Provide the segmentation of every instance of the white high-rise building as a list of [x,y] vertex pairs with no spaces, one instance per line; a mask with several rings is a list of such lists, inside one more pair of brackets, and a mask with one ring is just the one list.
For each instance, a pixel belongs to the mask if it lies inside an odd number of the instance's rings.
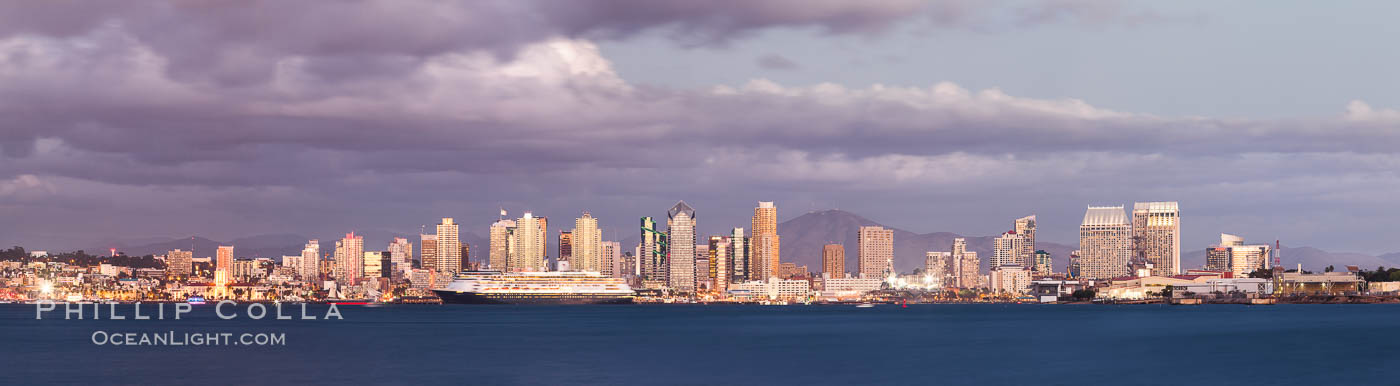
[[952,262],[953,266],[952,268],[954,279],[953,285],[959,288],[980,288],[983,284],[981,279],[980,270],[980,260],[976,251],[967,251],[965,238],[955,238],[951,247]]
[[696,236],[695,231],[696,225],[695,210],[681,200],[668,211],[669,267],[669,277],[668,284],[671,289],[681,292],[692,293],[697,289],[697,281],[695,276],[696,256]]
[[893,271],[893,231],[879,226],[860,226],[858,233],[858,271],[861,278],[871,278],[882,279],[888,276]]
[[592,217],[588,212],[584,212],[582,216],[575,221],[575,228],[572,232],[572,238],[570,264],[572,271],[604,272],[603,245],[601,232],[598,227],[597,219]]
[[541,218],[533,216],[532,212],[525,212],[523,217],[516,220],[516,225],[511,242],[512,246],[508,264],[510,271],[521,272],[541,272],[546,271],[546,245],[545,226]]
[[413,250],[413,244],[407,238],[399,237],[395,237],[388,247],[388,251],[391,255],[391,259],[392,269],[396,271],[404,271],[412,269]]
[[1034,258],[1036,247],[1037,220],[1035,215],[1031,215],[1014,220],[1014,229],[1015,233],[1023,238],[1022,248],[1019,253],[1022,260],[1019,264],[1025,267],[1030,268],[1036,265]]
[[952,271],[953,264],[951,252],[942,252],[930,251],[926,253],[924,272],[925,276],[931,279],[934,285],[942,287],[951,286],[956,282]]
[[439,272],[455,273],[460,271],[462,259],[462,250],[459,237],[459,225],[455,223],[453,218],[442,218],[441,222],[437,226],[437,239],[434,268]]
[[993,291],[1010,294],[1021,294],[1026,293],[1030,285],[1031,279],[1031,271],[1028,269],[1019,265],[1005,265],[996,268],[990,271],[989,276],[990,281],[989,286]]
[[364,276],[363,271],[364,266],[363,261],[363,236],[355,235],[354,232],[349,232],[344,238],[337,242],[335,254],[337,273],[337,281],[347,284],[352,283],[354,280]]
[[750,269],[751,267],[749,253],[749,239],[745,235],[745,229],[741,228],[733,228],[730,234],[728,260],[730,264],[729,269],[731,279],[731,283],[739,283],[748,280],[756,280],[753,275]]
[[303,281],[311,283],[319,283],[320,271],[320,249],[319,240],[313,239],[306,244],[301,252],[301,265],[296,271]]
[[620,243],[615,241],[605,241],[601,243],[602,255],[602,266],[601,274],[610,277],[624,277],[624,274],[628,273],[627,267],[625,267]]
[[1157,276],[1168,276],[1180,273],[1180,215],[1178,202],[1140,202],[1134,204],[1132,215],[1132,227],[1135,252],[1141,254],[1146,261],[1152,264],[1151,274]]
[[989,270],[1008,265],[1024,266],[1026,260],[1022,255],[1025,251],[1026,239],[1015,231],[1004,232],[1001,236],[994,239],[994,245],[993,256],[988,260],[989,264],[988,266]]
[[1088,206],[1080,229],[1078,262],[1081,276],[1087,278],[1108,279],[1130,275],[1129,265],[1132,251],[1131,242],[1132,234],[1131,227],[1123,206],[1105,207]]
[[1269,257],[1272,249],[1270,245],[1245,245],[1242,237],[1229,234],[1221,234],[1221,243],[1210,247],[1207,251],[1207,260],[1206,269],[1231,272],[1236,278],[1246,277],[1251,273],[1257,270],[1270,268]]

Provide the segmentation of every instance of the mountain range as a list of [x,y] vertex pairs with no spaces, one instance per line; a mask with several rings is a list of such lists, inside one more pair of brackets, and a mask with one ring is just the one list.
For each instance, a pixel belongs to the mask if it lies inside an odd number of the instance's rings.
[[[821,252],[824,245],[832,243],[844,245],[846,272],[857,272],[857,233],[860,226],[882,226],[894,231],[895,269],[907,273],[923,266],[925,253],[931,251],[950,251],[953,239],[960,237],[966,238],[968,250],[977,252],[984,263],[991,256],[994,236],[966,236],[948,232],[917,233],[887,226],[853,213],[841,210],[821,210],[806,213],[779,224],[782,260],[806,266],[813,272],[821,271]],[[276,260],[285,255],[298,255],[309,237],[292,234],[266,234],[240,238],[223,242],[197,236],[160,241],[148,238],[124,242],[110,242],[103,246],[87,249],[91,253],[103,253],[108,248],[115,248],[129,255],[163,254],[173,249],[194,249],[196,257],[212,256],[219,245],[234,245],[237,257],[268,257]],[[1324,251],[1316,248],[1283,246],[1280,250],[1283,265],[1291,267],[1301,263],[1305,269],[1319,270],[1329,265],[1337,266],[1354,265],[1369,269],[1379,266],[1400,266],[1400,252],[1376,256],[1358,253]],[[408,237],[418,247],[418,235],[381,230],[355,232],[365,237],[366,250],[384,250],[394,237]],[[1063,270],[1076,246],[1038,239],[1036,248],[1050,252],[1055,270]],[[486,260],[487,239],[464,229],[460,236],[463,242],[471,245],[471,260],[476,261]],[[1205,248],[1182,252],[1182,266],[1189,268],[1202,267],[1205,262]],[[336,241],[341,235],[319,238],[322,254],[332,252]],[[623,251],[631,251],[638,239],[635,235],[622,240]],[[547,248],[555,248],[553,239]]]

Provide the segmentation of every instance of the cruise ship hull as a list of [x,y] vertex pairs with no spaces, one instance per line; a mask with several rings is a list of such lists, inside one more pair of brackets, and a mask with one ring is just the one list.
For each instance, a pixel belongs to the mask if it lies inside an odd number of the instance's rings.
[[595,294],[552,294],[544,293],[522,294],[507,294],[464,292],[460,292],[444,290],[433,290],[445,304],[629,304],[633,303],[633,297],[629,295]]

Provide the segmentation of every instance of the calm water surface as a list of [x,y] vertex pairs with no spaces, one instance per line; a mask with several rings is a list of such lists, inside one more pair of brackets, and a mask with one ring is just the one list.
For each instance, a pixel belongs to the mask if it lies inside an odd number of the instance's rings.
[[[0,384],[135,384],[158,385],[253,383],[284,384],[630,384],[634,385],[877,384],[1078,385],[1101,384],[1400,384],[1392,372],[1400,366],[1400,305],[1285,305],[1271,306],[917,305],[860,309],[849,306],[510,306],[408,305],[376,307],[339,306],[344,320],[251,320],[240,310],[237,320],[219,320],[207,304],[177,320],[63,320],[59,311],[35,321],[35,305],[0,305]],[[286,346],[99,346],[91,343],[94,330],[117,332],[265,332],[286,334]],[[324,315],[325,307],[313,305],[308,314]],[[117,310],[130,318],[130,305]],[[299,308],[284,312],[299,317]]]

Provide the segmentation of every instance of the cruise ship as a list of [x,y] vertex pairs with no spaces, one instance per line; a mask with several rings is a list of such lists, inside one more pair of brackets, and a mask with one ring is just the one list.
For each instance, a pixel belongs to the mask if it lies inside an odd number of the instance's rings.
[[454,281],[442,288],[432,289],[445,303],[452,304],[632,304],[635,293],[623,279],[603,276],[595,272],[516,272],[506,273],[495,271],[467,271],[459,274]]

